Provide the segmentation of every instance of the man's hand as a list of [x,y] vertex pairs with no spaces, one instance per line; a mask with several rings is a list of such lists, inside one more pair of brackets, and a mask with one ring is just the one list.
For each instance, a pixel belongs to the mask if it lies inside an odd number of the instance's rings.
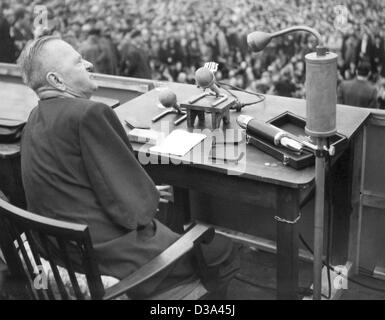
[[173,199],[172,187],[168,185],[163,185],[161,186],[156,186],[156,187],[160,194],[160,198],[159,202],[163,203],[167,203]]

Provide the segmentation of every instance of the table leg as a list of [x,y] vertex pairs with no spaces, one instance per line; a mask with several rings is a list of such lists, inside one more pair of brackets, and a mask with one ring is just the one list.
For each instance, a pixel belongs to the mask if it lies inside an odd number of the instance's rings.
[[187,126],[190,128],[194,127],[194,126],[196,115],[195,111],[188,108],[186,111],[187,117]]
[[198,118],[199,124],[204,124],[205,122],[205,113],[206,112],[202,111],[198,113]]
[[[298,299],[297,291],[298,289],[298,232],[296,223],[292,224],[285,222],[277,221],[277,299],[288,300]],[[277,192],[277,216],[288,221],[295,221],[299,214],[299,202],[298,189],[278,188]]]
[[212,125],[212,129],[216,129],[217,127],[217,122],[218,122],[217,120],[218,114],[214,112],[212,112],[211,115],[212,124],[210,125]]
[[228,109],[225,113],[223,119],[224,124],[229,124],[230,122],[230,109]]
[[175,225],[173,229],[175,231],[179,233],[183,233],[183,225],[188,222],[191,218],[190,205],[189,190],[184,188],[177,187],[173,187],[174,192],[175,216]]

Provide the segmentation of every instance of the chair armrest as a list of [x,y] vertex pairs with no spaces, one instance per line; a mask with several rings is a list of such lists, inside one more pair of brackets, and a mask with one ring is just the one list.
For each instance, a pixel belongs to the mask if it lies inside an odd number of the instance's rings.
[[151,277],[160,272],[169,266],[194,248],[194,243],[201,242],[210,242],[215,234],[214,228],[198,224],[197,224],[188,231],[179,239],[155,258],[127,277],[115,285],[105,290],[105,294],[103,300],[113,299],[127,292]]

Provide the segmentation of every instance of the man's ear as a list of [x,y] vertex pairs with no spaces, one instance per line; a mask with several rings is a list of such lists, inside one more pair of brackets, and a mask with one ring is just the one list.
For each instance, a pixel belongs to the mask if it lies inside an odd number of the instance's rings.
[[46,79],[49,84],[55,88],[61,91],[65,91],[66,89],[66,87],[60,76],[56,73],[54,72],[50,72],[46,74]]

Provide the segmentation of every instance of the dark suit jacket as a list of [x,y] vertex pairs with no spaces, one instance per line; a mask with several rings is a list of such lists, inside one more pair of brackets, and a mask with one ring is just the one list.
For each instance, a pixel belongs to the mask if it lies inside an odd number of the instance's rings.
[[125,76],[139,78],[148,79],[152,79],[152,73],[147,53],[142,49],[130,44],[125,44],[122,49],[122,74]]
[[373,52],[374,46],[371,38],[369,38],[367,42],[367,44],[365,52],[363,52],[364,56],[362,57],[360,57],[362,43],[362,39],[358,41],[358,43],[356,49],[356,67],[359,63],[359,62],[365,59],[369,60],[370,63],[373,64]]
[[338,103],[347,105],[360,107],[367,108],[377,108],[377,90],[369,81],[363,80],[354,79],[347,81],[343,81],[340,85],[338,89]]
[[[88,225],[102,274],[123,278],[153,258],[180,237],[157,221],[155,235],[150,238],[144,236],[137,228],[152,221],[158,205],[159,195],[153,182],[135,158],[126,134],[114,111],[105,105],[84,99],[70,98],[56,98],[39,101],[38,106],[33,110],[26,125],[21,144],[21,154],[22,176],[29,210],[45,216]],[[178,281],[193,274],[192,265],[186,260],[181,260],[178,266],[169,269],[142,287],[138,294],[149,294],[161,283],[166,286],[165,282]],[[163,282],[166,275],[168,280]]]
[[0,62],[13,63],[15,63],[16,59],[16,56],[14,40],[10,37],[10,27],[6,19],[2,16],[0,11]]

